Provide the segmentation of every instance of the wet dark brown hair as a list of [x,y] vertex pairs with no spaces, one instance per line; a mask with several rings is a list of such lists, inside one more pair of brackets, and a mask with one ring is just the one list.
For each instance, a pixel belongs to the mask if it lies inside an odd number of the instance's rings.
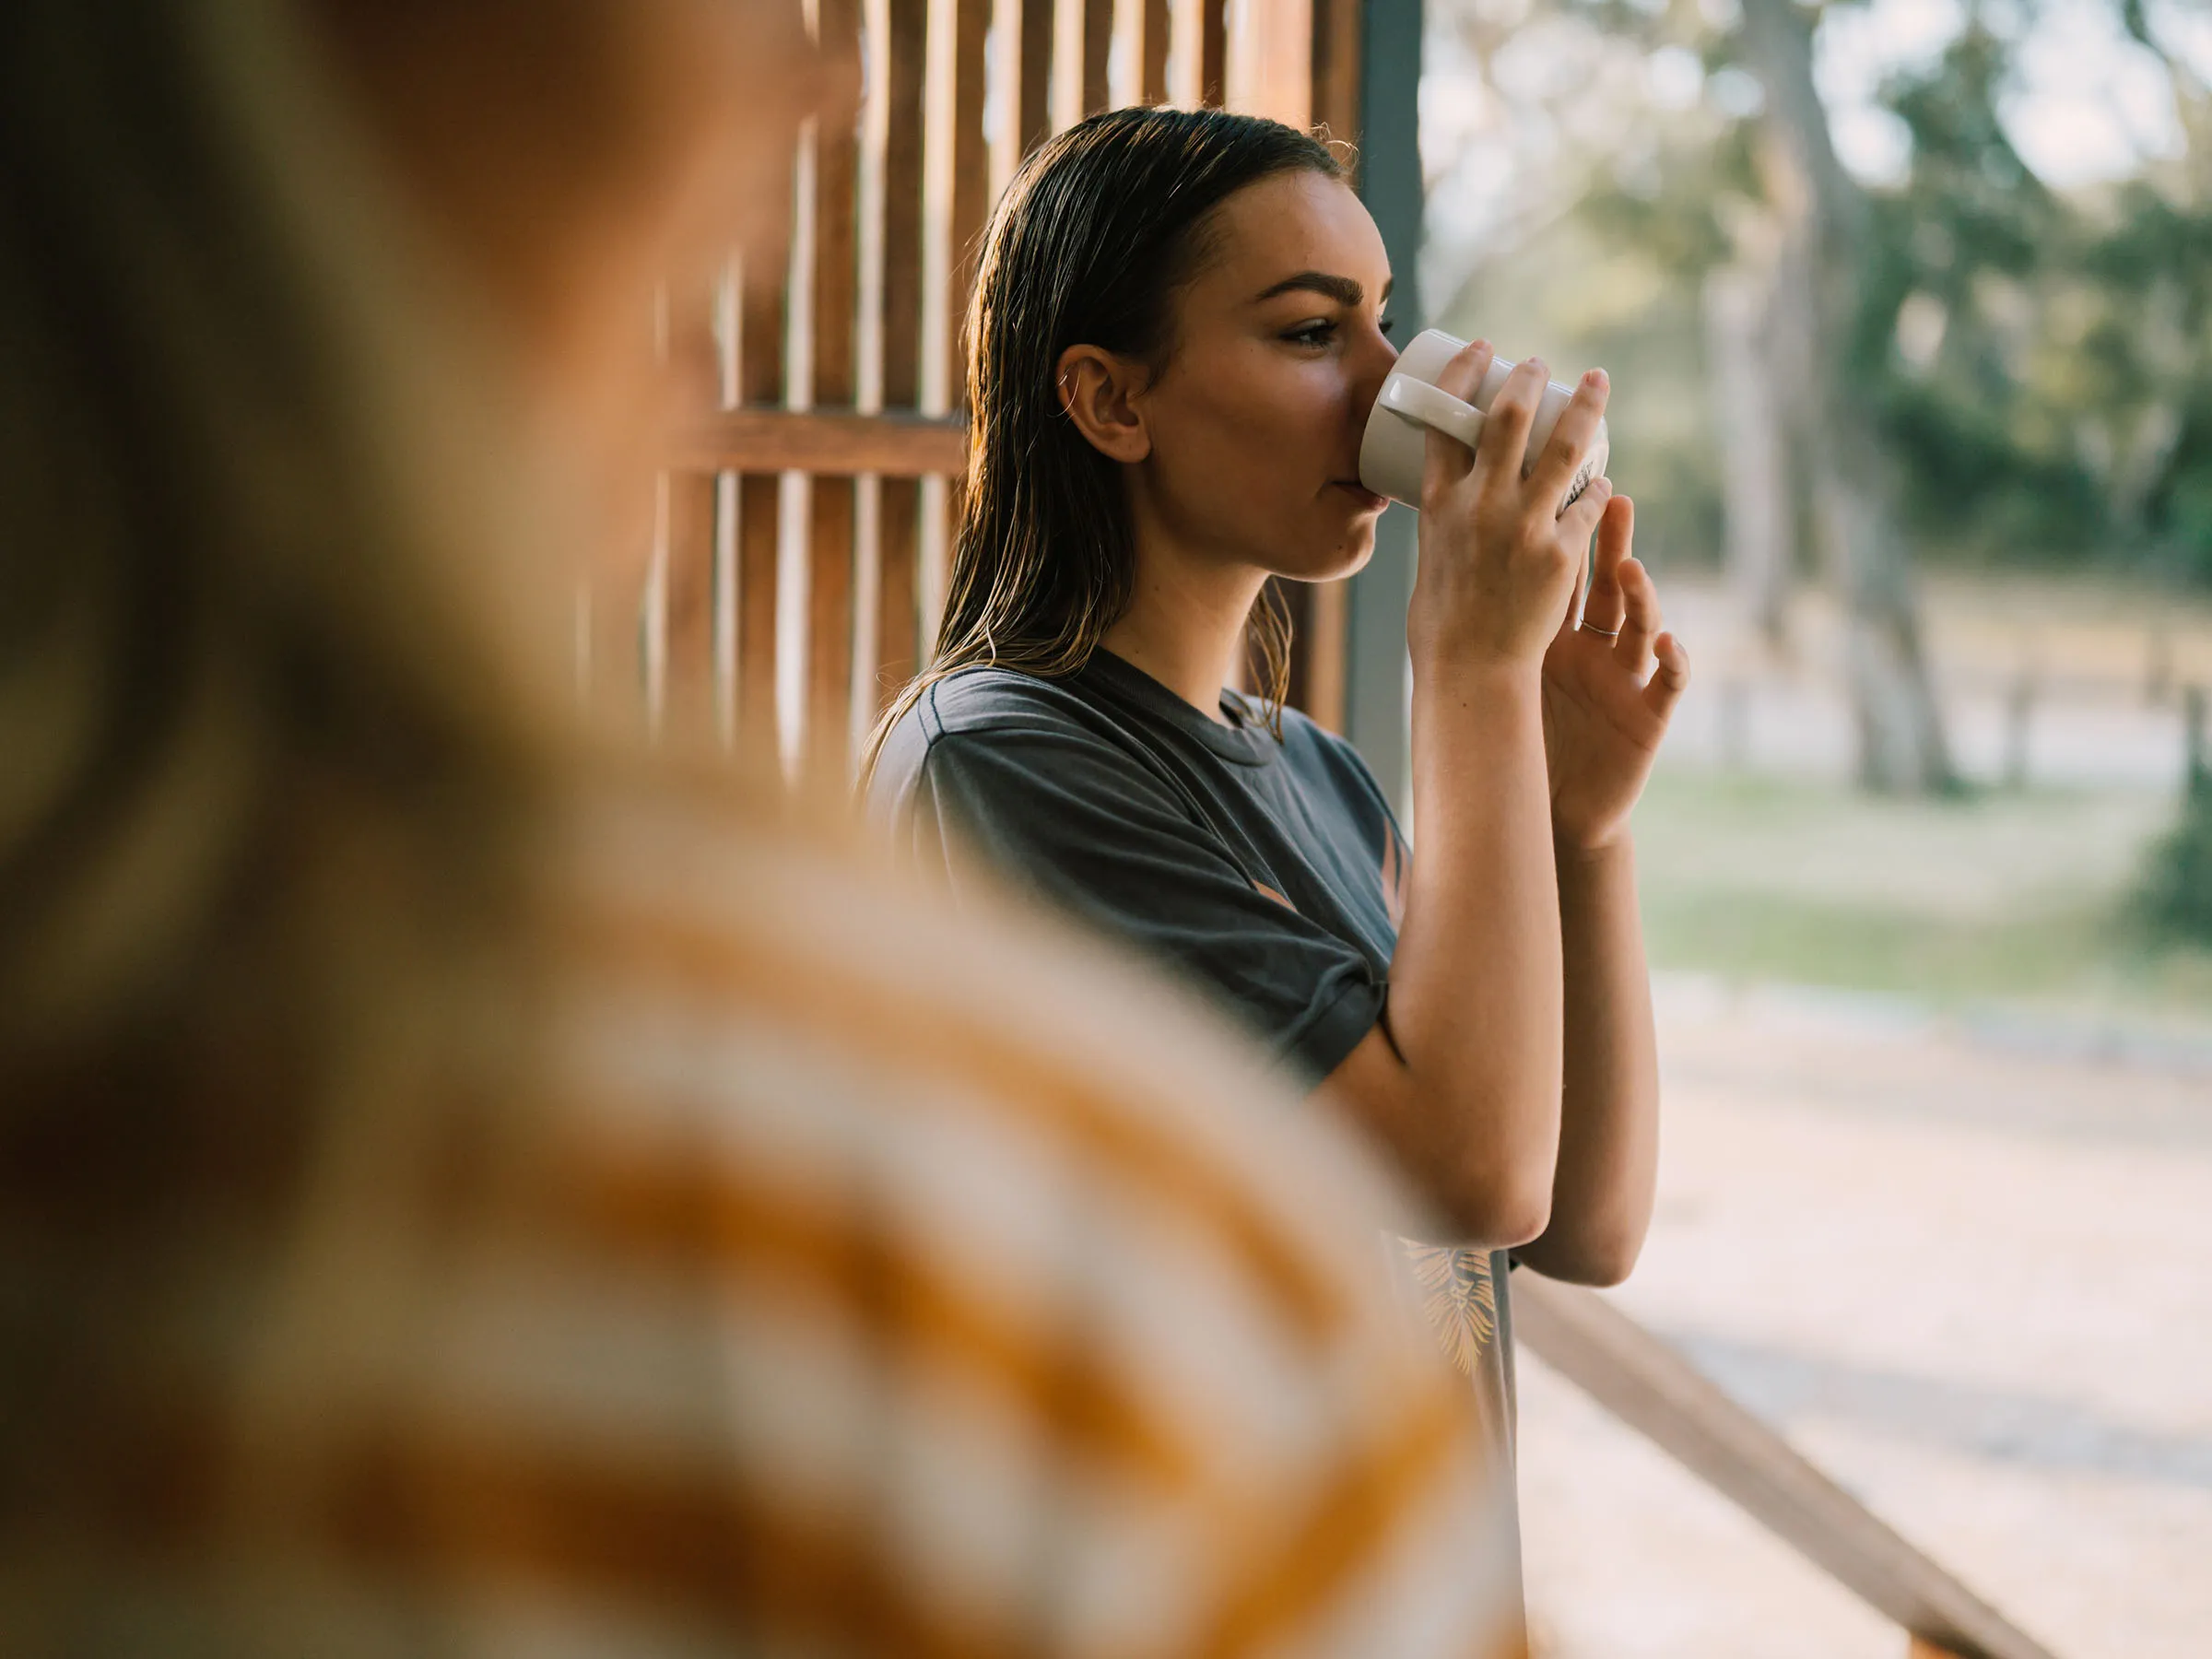
[[[1314,136],[1273,121],[1214,110],[1124,109],[1091,117],[1041,147],[1023,166],[998,205],[985,236],[965,332],[971,438],[962,511],[953,544],[947,605],[930,663],[895,701],[868,743],[865,778],[891,727],[931,683],[967,666],[991,665],[1054,678],[1078,672],[1127,608],[1134,592],[1135,552],[1129,504],[1117,465],[1096,450],[1065,414],[1056,390],[1057,363],[1069,346],[1088,344],[1163,371],[1174,352],[1173,300],[1208,258],[1218,208],[1241,189],[1297,171],[1344,176],[1332,151]],[[1273,582],[1254,607],[1250,634],[1258,679],[1277,732],[1289,671],[1290,620]]]

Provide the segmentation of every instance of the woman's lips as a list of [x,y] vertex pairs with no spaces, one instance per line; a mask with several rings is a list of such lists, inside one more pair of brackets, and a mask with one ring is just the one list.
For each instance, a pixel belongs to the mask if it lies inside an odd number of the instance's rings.
[[1337,487],[1345,489],[1356,499],[1363,509],[1369,511],[1380,511],[1388,505],[1387,499],[1365,488],[1355,481],[1338,480]]

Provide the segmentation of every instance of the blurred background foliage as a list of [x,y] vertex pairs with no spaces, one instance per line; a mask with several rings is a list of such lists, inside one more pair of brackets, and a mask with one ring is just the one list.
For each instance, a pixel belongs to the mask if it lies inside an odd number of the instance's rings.
[[[1868,100],[1893,124],[1881,170],[1855,170],[1868,206],[1848,361],[1906,466],[1902,525],[1922,560],[1974,567],[2089,567],[2212,589],[2212,92],[2179,41],[2202,24],[2184,10],[2109,0],[2115,29],[2164,76],[2181,142],[2173,153],[2144,155],[2127,176],[2053,188],[2023,159],[2003,117],[2040,12],[2032,4],[1795,5],[1817,42],[1830,14],[1914,11],[1957,30],[1930,58],[1888,69]],[[1556,348],[1570,344],[1615,371],[1618,447],[1640,462],[1634,486],[1647,539],[1666,561],[1717,559],[1724,514],[1700,300],[1707,277],[1734,260],[1771,206],[1756,156],[1765,90],[1745,64],[1741,6],[1730,0],[1450,0],[1438,21],[1450,73],[1426,95],[1441,105],[1476,85],[1523,134],[1470,158],[1453,144],[1463,123],[1441,112],[1442,167],[1510,166],[1523,176],[1488,190],[1481,210],[1432,254],[1440,325],[1481,330],[1492,316],[1525,319]],[[1548,55],[1548,85],[1515,60]]]
[[[2126,593],[2157,641],[2162,611],[2202,618],[2212,593],[2212,6],[2202,0],[1431,0],[1420,121],[1430,201],[1422,281],[1436,325],[1547,357],[1558,374],[1600,362],[1613,373],[1614,476],[1638,503],[1640,552],[1676,585],[1705,576],[1744,613],[1769,606],[1768,643],[1788,655],[1779,621],[1791,594],[1823,587],[1844,617],[1892,596],[1890,676],[1924,687],[1926,764],[1875,769],[1865,759],[1881,686],[1850,682],[1870,655],[1847,638],[1827,670],[1858,714],[1858,782],[1955,803],[1921,811],[1851,806],[1847,780],[1658,788],[1650,813],[1654,838],[1719,839],[1739,851],[1708,883],[1654,884],[1655,938],[1677,963],[1941,994],[2009,985],[2168,985],[2172,1006],[2206,1000],[2212,966],[2212,787],[2168,784],[2113,814],[2083,807],[2076,780],[2043,783],[2044,805],[1982,801],[1994,781],[1950,761],[1964,674],[1922,659],[1914,571],[1969,591],[1967,615],[1988,608],[1981,595],[2045,583],[2062,612],[2086,591]],[[1747,891],[1761,824],[1801,837],[1814,818],[1787,804],[1794,789],[1808,811],[1895,841],[1891,862],[1857,893]],[[2047,857],[1983,916],[1901,899],[1882,948],[1854,941],[1884,910],[1888,875],[1923,857],[1967,884],[1994,835],[2044,846]],[[1744,351],[1728,352],[1733,326],[1766,385],[1751,425],[1793,429],[1777,452],[1775,570],[1743,572],[1744,430]],[[1883,465],[1841,475],[1847,490],[1877,500],[1871,545],[1899,573],[1888,588],[1853,574],[1850,537],[1821,520],[1817,453],[1857,422]],[[2170,686],[2154,663],[2146,693],[2178,732],[2190,668]],[[1817,88],[1814,144],[1790,146]],[[1771,863],[1792,880],[1806,869],[1783,846]]]

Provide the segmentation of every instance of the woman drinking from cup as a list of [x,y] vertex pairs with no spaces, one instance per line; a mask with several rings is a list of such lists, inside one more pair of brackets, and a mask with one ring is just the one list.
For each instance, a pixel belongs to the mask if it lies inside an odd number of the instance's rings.
[[[1380,234],[1325,147],[1281,124],[1213,111],[1125,110],[1092,118],[1042,147],[1015,180],[987,232],[969,326],[970,469],[936,654],[877,732],[870,798],[916,859],[953,869],[965,844],[1043,894],[1196,979],[1384,1146],[1444,1209],[1463,1241],[1574,1282],[1618,1282],[1637,1257],[1653,1200],[1658,1080],[1628,822],[1688,675],[1685,652],[1660,626],[1653,582],[1631,554],[1632,506],[1597,477],[1560,512],[1599,427],[1608,388],[1602,371],[1583,376],[1541,444],[1530,433],[1547,385],[1541,363],[1522,362],[1494,392],[1477,448],[1430,434],[1420,480],[1420,563],[1408,618],[1417,860],[1376,782],[1349,746],[1283,706],[1282,629],[1263,607],[1267,579],[1333,580],[1361,567],[1385,500],[1360,478],[1361,435],[1395,358],[1383,316],[1391,276]],[[1506,1422],[1498,1263],[1470,1253],[1453,1267],[1488,1318],[1479,1365]],[[1225,690],[1254,610],[1271,681],[1257,699]],[[1436,389],[1475,401],[1495,355],[1480,342],[1449,358]],[[1591,536],[1598,546],[1585,604],[1579,581]]]

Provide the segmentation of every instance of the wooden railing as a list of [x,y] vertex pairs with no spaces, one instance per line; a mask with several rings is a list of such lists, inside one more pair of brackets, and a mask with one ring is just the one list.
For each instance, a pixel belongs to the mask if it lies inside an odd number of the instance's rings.
[[672,470],[679,474],[801,472],[828,477],[867,475],[906,480],[935,477],[956,479],[964,470],[967,429],[964,418],[897,410],[869,415],[852,409],[790,410],[734,408],[677,434],[669,450]]
[[1553,1282],[1525,1271],[1513,1275],[1513,1329],[1518,1341],[1840,1583],[1909,1632],[1915,1659],[2053,1659],[2049,1653],[1819,1471],[1765,1424],[1738,1406],[1671,1348],[1594,1292]]
[[[798,767],[836,774],[850,765],[856,738],[916,664],[941,594],[947,524],[967,456],[956,360],[968,259],[991,198],[1020,155],[1083,113],[1127,101],[1219,102],[1357,135],[1365,8],[1356,0],[818,0],[824,31],[865,30],[869,91],[853,129],[813,134],[794,190],[792,258],[769,265],[737,256],[715,295],[672,298],[665,333],[671,359],[699,375],[718,412],[674,437],[643,594],[584,596],[585,660],[619,663],[633,649],[643,695],[646,720],[715,730],[726,743],[777,740]],[[1529,1348],[1908,1633],[1917,1659],[2051,1659],[2051,1655],[1825,1477],[1664,1344],[1593,1293],[1517,1274],[1514,1326]],[[1340,724],[1347,667],[1344,594],[1335,583],[1291,594],[1301,639],[1293,698],[1326,725]],[[984,131],[986,41],[995,29],[1008,77],[997,131]]]

